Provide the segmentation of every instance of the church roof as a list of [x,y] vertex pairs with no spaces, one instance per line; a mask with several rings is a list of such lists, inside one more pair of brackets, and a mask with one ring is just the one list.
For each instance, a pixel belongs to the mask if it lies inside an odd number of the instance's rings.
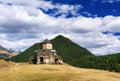
[[41,43],[51,43],[50,40],[46,39]]

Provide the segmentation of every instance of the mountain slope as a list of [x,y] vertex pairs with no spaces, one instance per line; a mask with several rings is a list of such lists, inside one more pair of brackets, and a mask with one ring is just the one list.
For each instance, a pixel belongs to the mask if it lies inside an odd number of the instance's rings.
[[87,50],[87,49],[80,46],[73,42],[67,38],[64,37],[60,35],[58,36],[52,40],[51,41],[54,47],[53,48],[57,50],[58,54],[58,55],[62,56],[64,61],[67,62],[68,62],[74,59],[85,57],[94,56],[94,55]]
[[0,57],[0,60],[5,58]]
[[27,62],[28,61],[30,57],[34,55],[34,51],[40,49],[41,48],[40,43],[37,43],[35,44],[29,48],[24,51],[20,54],[16,56],[11,58],[10,60],[16,62]]
[[[69,61],[73,60],[73,59],[85,57],[91,56],[95,56],[86,49],[76,44],[67,38],[64,37],[60,35],[55,38],[51,40],[52,44],[53,44],[53,48],[57,50],[58,55],[62,56],[64,61],[65,62],[69,63]],[[29,57],[33,55],[35,50],[37,50],[41,48],[41,44],[39,43],[37,43],[35,44],[20,54],[12,58],[11,60],[17,62],[24,62],[28,61]]]
[[5,58],[9,58],[17,55],[17,52],[12,52],[8,50],[0,45],[0,57]]
[[88,57],[76,59],[73,60],[75,61],[70,62],[71,65],[79,67],[86,68],[100,69],[112,71],[120,72],[120,53],[116,53],[118,54],[107,55],[101,56],[92,57]]
[[6,51],[8,50],[0,45],[0,50],[6,50]]

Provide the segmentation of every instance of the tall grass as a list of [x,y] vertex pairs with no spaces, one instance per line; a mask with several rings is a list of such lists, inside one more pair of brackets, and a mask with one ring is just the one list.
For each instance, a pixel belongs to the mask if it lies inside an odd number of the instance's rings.
[[46,65],[46,64],[41,65],[37,65],[21,64],[16,64],[16,65],[8,70],[1,71],[0,69],[0,81],[119,81],[120,79],[120,74],[106,71],[99,70],[85,69],[74,67],[70,66],[65,64],[66,65]]

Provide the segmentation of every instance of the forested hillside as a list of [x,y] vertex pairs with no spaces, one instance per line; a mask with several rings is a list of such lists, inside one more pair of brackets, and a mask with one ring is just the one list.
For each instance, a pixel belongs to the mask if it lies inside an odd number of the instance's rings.
[[[58,55],[62,56],[62,57],[64,61],[64,62],[69,63],[72,61],[70,60],[78,59],[84,57],[88,57],[95,56],[85,48],[82,47],[73,42],[67,38],[60,35],[55,38],[51,40],[51,42],[53,45],[53,49],[57,50]],[[27,62],[30,56],[31,57],[33,54],[34,56],[34,51],[40,49],[41,49],[41,43],[37,43],[35,44],[20,54],[12,58],[11,60],[17,62]]]
[[86,68],[101,69],[111,71],[113,71],[120,72],[120,53],[116,54],[102,56],[90,57],[89,57],[77,59],[72,60],[70,63],[71,65],[79,67]]
[[[116,54],[101,56],[96,56],[94,55],[85,48],[82,47],[73,42],[67,38],[60,35],[55,38],[51,40],[52,45],[53,43],[53,48],[57,50],[58,55],[62,56],[64,62],[77,67],[87,68],[100,69],[112,71],[120,72],[120,53]],[[12,58],[11,60],[17,62],[27,62],[30,56],[31,57],[33,54],[34,56],[34,51],[40,49],[41,47],[41,43],[37,43],[35,44],[20,54]]]
[[52,40],[51,41],[54,47],[54,49],[56,49],[58,53],[58,55],[62,56],[64,61],[64,62],[68,63],[72,61],[70,60],[73,60],[85,57],[88,57],[95,56],[85,48],[82,47],[73,42],[67,38],[60,35],[58,36]]

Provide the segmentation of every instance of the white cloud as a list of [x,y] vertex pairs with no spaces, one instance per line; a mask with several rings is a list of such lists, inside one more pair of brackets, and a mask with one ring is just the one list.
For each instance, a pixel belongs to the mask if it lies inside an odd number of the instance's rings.
[[55,16],[59,14],[62,14],[61,18],[62,17],[63,17],[67,15],[69,13],[70,13],[74,16],[78,15],[77,12],[78,10],[82,8],[82,6],[80,5],[72,5],[62,4],[58,3],[53,5],[51,1],[47,2],[49,1],[39,0],[3,0],[5,1],[1,0],[0,1],[1,3],[6,5],[11,4],[9,5],[19,6],[23,6],[21,7],[25,6],[24,7],[30,15],[35,15],[36,17],[37,13],[37,10],[35,9],[39,9],[39,8],[44,10],[45,11],[49,11],[47,10],[52,9],[56,12],[50,14],[53,16]]
[[58,13],[69,14],[67,13],[72,13],[73,15],[77,15],[76,11],[81,8],[83,7],[80,5],[74,5],[76,6],[71,5],[67,5],[63,4],[65,5],[59,5],[58,8]]
[[109,3],[120,2],[120,0],[101,0],[102,3]]
[[93,4],[97,2],[104,3],[112,3],[110,4],[120,2],[120,0],[92,0],[91,4],[93,5]]
[[[111,53],[120,52],[118,48],[120,47],[120,40],[118,40],[119,36],[118,37],[114,36],[111,34],[108,35],[102,34],[102,31],[118,32],[120,31],[120,27],[119,20],[120,22],[120,17],[108,16],[107,16],[103,18],[97,17],[93,18],[89,18],[81,16],[69,18],[66,18],[63,16],[57,18],[52,16],[46,15],[48,14],[43,13],[43,11],[37,8],[44,8],[45,10],[50,9],[57,8],[59,11],[60,9],[59,13],[66,14],[70,11],[70,12],[75,14],[78,8],[82,8],[81,7],[77,5],[53,4],[51,2],[39,1],[39,3],[38,4],[38,0],[29,0],[31,1],[25,0],[26,1],[18,0],[0,0],[1,1],[4,3],[0,4],[0,39],[1,45],[2,45],[8,48],[14,48],[12,49],[22,50],[28,47],[37,42],[43,41],[45,38],[49,38],[49,39],[53,38],[58,35],[61,34],[68,37],[75,42],[82,46],[87,48],[92,52],[96,54],[104,54]],[[5,5],[8,3],[12,3],[14,5]],[[44,4],[46,5],[42,6],[40,6]]]
[[120,22],[120,17],[107,16],[105,17],[104,18],[102,22],[103,26],[103,30],[109,31],[112,32],[119,32],[120,30],[120,25],[119,20]]

